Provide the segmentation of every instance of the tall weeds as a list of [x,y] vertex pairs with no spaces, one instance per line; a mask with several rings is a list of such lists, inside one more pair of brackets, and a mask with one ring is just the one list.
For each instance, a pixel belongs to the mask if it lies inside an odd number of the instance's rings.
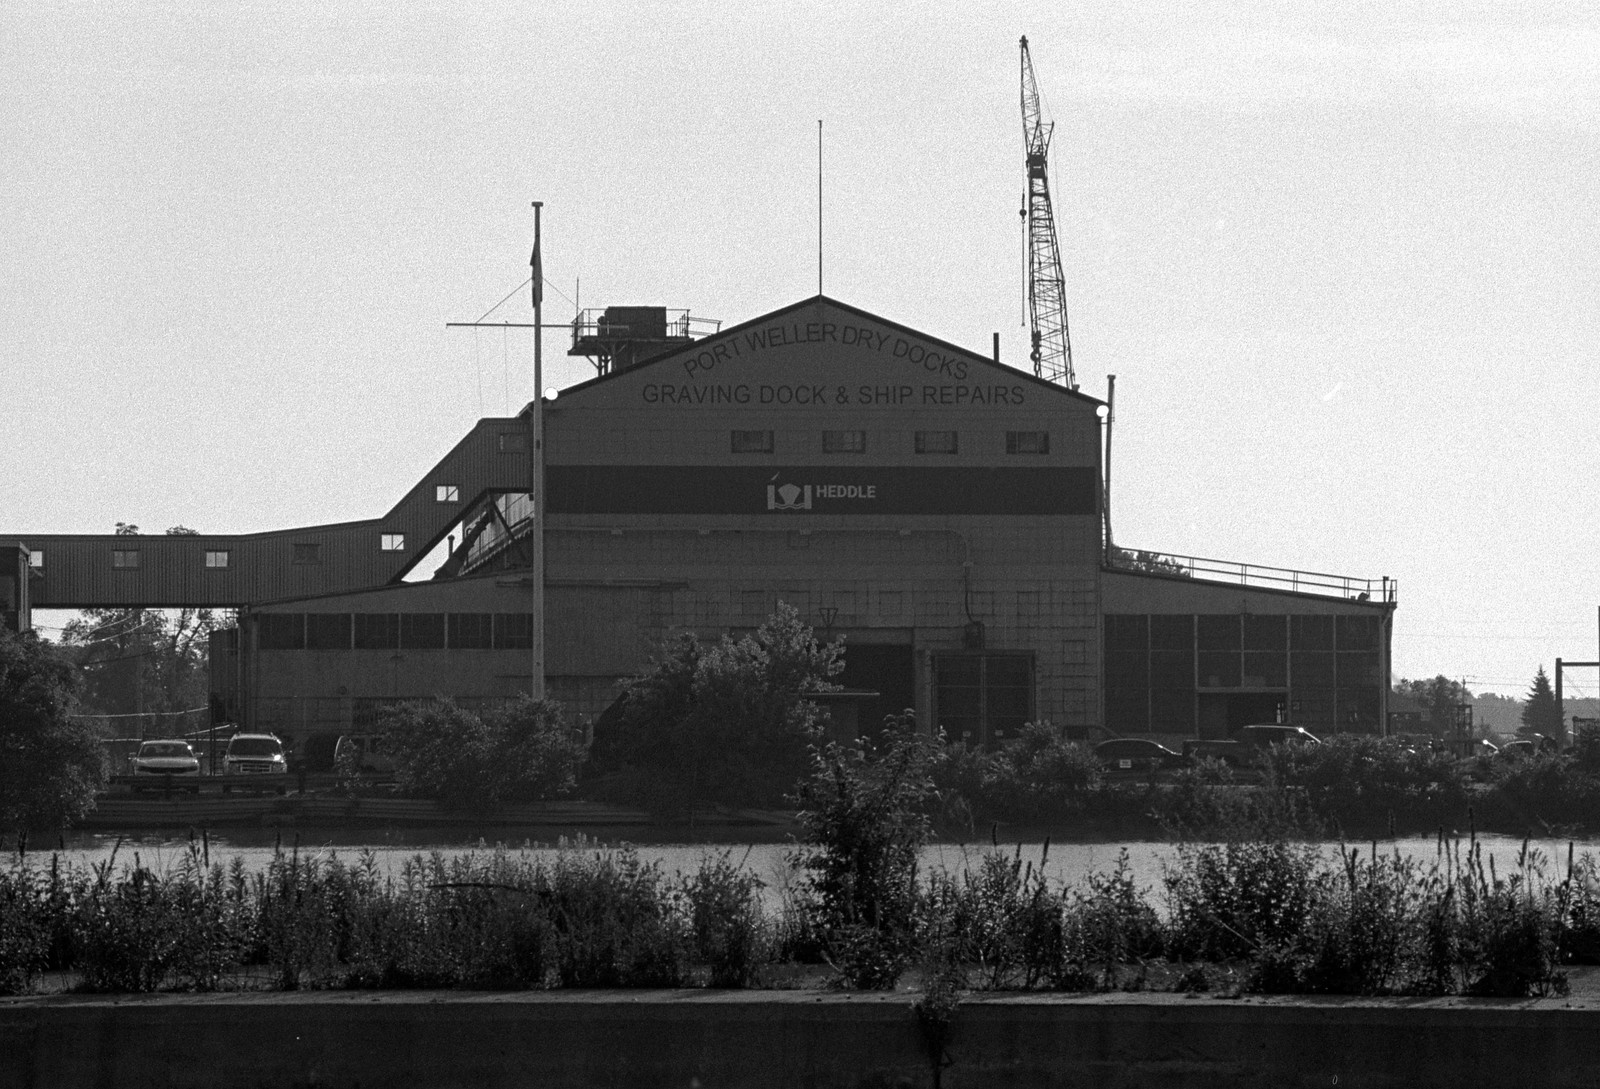
[[1457,994],[1513,997],[1562,993],[1568,963],[1600,962],[1600,864],[1569,849],[1562,866],[1527,845],[1503,867],[1473,838],[1441,838],[1432,860],[1369,847],[1340,849],[1336,858],[1284,840],[1180,846],[1156,893],[1136,885],[1124,853],[1113,868],[1068,885],[1044,877],[1049,845],[1037,860],[996,848],[960,870],[918,878],[900,837],[842,836],[870,806],[859,797],[838,818],[836,847],[852,843],[883,852],[857,866],[813,857],[788,916],[763,906],[763,882],[728,854],[708,855],[691,875],[669,874],[630,851],[577,842],[548,855],[499,850],[412,857],[390,876],[373,857],[279,851],[261,872],[216,864],[197,846],[162,868],[113,857],[93,867],[37,867],[21,860],[0,872],[0,993],[27,993],[47,973],[64,973],[79,989],[105,991],[406,987],[475,988],[759,986],[784,948],[778,938],[803,925],[844,986],[889,987],[909,967],[920,969],[925,1015],[949,1018],[963,990],[1100,990],[1141,986],[1152,975],[1180,988],[1204,985],[1206,971],[1224,971],[1256,991],[1334,994]]

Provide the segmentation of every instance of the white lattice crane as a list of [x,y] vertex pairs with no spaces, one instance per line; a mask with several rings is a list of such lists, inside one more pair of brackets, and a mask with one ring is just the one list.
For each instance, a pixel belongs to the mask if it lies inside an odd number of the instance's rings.
[[1054,122],[1044,122],[1026,36],[1021,38],[1021,101],[1026,149],[1027,189],[1022,215],[1025,219],[1028,259],[1028,299],[1032,341],[1031,358],[1036,376],[1077,389],[1072,363],[1063,271],[1049,188],[1048,155]]

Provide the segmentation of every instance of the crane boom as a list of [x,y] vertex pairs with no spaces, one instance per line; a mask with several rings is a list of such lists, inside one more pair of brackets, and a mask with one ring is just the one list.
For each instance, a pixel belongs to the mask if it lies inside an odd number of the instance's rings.
[[1032,342],[1031,357],[1036,376],[1077,389],[1072,365],[1063,271],[1049,189],[1048,154],[1054,124],[1042,119],[1038,90],[1026,36],[1021,38],[1021,103],[1026,150],[1027,188],[1025,209],[1028,258],[1028,297]]

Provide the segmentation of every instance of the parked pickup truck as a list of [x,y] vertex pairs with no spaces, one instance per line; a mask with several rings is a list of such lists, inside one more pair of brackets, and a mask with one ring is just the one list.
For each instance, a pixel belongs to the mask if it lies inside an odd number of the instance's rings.
[[1320,740],[1301,727],[1288,724],[1257,724],[1244,726],[1230,739],[1198,740],[1184,742],[1183,754],[1196,760],[1205,759],[1217,759],[1234,766],[1248,766],[1256,763],[1261,753],[1269,747],[1285,744],[1320,745]]

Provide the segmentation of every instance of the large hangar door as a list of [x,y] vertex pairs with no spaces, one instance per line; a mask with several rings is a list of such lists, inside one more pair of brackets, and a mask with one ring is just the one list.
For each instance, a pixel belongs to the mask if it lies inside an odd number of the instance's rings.
[[874,731],[881,726],[886,716],[900,713],[915,706],[913,647],[909,644],[881,644],[859,643],[847,637],[843,656],[845,665],[844,672],[832,679],[847,689],[878,691],[878,697],[861,705],[859,725],[865,731]]

